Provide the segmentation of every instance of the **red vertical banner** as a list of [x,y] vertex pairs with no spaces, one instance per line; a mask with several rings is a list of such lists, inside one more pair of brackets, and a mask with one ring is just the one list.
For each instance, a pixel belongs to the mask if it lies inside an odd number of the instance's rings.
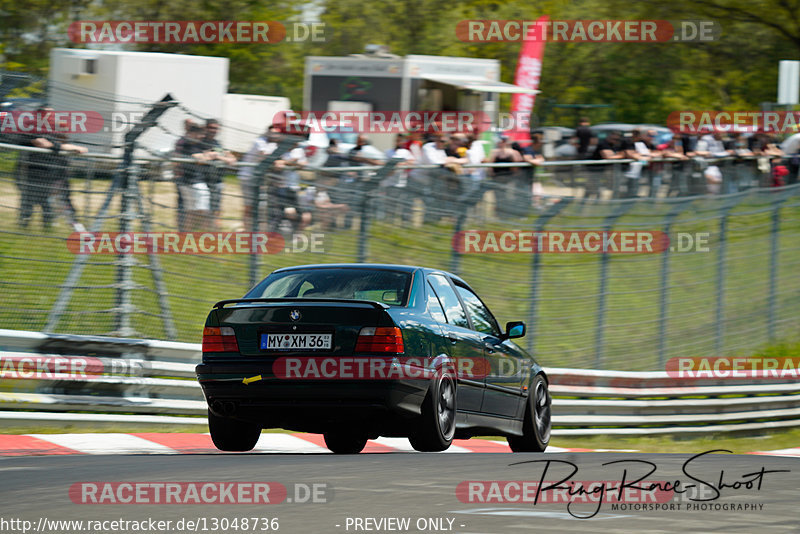
[[[538,19],[536,24],[529,27],[521,46],[514,84],[520,87],[536,90],[540,81],[545,42],[545,37],[541,29],[546,27],[548,16],[544,15]],[[511,115],[514,119],[514,128],[510,135],[513,140],[526,140],[529,136],[529,118],[534,106],[535,94],[514,93],[512,97],[511,108]],[[523,115],[526,120],[519,120]]]

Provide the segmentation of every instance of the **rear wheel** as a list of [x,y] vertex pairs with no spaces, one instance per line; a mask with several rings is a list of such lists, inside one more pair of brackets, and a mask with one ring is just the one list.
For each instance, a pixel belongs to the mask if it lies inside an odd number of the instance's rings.
[[367,437],[346,433],[324,433],[325,446],[334,453],[339,454],[358,454],[363,450],[367,442]]
[[423,403],[418,427],[409,437],[409,441],[415,450],[423,452],[437,452],[447,450],[452,442],[456,425],[456,385],[454,377],[448,371],[440,370],[434,380]]
[[221,417],[214,414],[209,409],[208,414],[208,419],[209,429],[213,443],[220,451],[235,452],[251,451],[258,442],[261,432],[261,428],[259,425],[240,421],[230,418]]
[[544,452],[549,442],[551,430],[551,398],[548,390],[547,383],[542,375],[536,375],[533,379],[524,416],[522,436],[511,436],[507,438],[510,447],[513,452]]

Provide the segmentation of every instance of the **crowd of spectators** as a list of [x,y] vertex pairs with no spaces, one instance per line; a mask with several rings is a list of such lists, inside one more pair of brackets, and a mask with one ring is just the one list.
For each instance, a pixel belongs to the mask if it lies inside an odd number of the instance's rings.
[[[223,210],[222,201],[225,175],[236,171],[240,185],[243,210],[241,229],[249,230],[263,225],[272,230],[299,231],[314,223],[325,229],[351,226],[355,217],[361,215],[374,191],[381,190],[384,198],[381,210],[406,222],[413,216],[409,207],[421,202],[426,222],[433,222],[477,203],[491,190],[497,205],[507,213],[522,215],[541,204],[543,189],[535,170],[545,162],[543,133],[533,132],[528,139],[515,140],[500,134],[493,143],[472,133],[398,134],[393,147],[378,157],[368,138],[359,134],[354,145],[344,151],[334,137],[325,150],[324,171],[315,171],[311,180],[304,180],[303,170],[309,165],[309,146],[302,141],[287,147],[279,125],[270,125],[239,158],[221,146],[218,137],[220,123],[212,118],[202,123],[185,120],[184,133],[176,143],[172,155],[185,159],[174,166],[177,212],[176,223],[179,231],[218,228]],[[770,177],[771,185],[779,186],[797,183],[800,166],[800,132],[790,136],[780,144],[767,134],[725,136],[716,132],[701,136],[689,135],[660,136],[656,129],[634,129],[628,132],[612,131],[598,136],[587,118],[581,118],[572,135],[550,150],[551,159],[579,161],[625,160],[623,183],[627,196],[637,196],[641,179],[646,176],[652,194],[660,188],[666,166],[685,175],[698,176],[706,194],[728,193],[718,159],[757,162],[759,172]],[[76,230],[83,230],[71,205],[64,152],[86,153],[86,149],[56,135],[26,137],[23,144],[54,150],[53,154],[42,155],[33,153],[20,157],[16,174],[21,193],[20,225],[26,226],[35,207],[41,207],[45,227],[53,220],[52,200],[61,201],[66,217]],[[586,197],[600,196],[600,188],[609,174],[609,165],[581,165]],[[269,173],[255,181],[255,167],[269,156],[271,162]],[[390,159],[398,160],[395,169],[386,176],[374,170]],[[675,184],[672,172],[670,188]]]
[[[800,166],[800,132],[789,137],[780,145],[775,137],[765,133],[746,135],[742,133],[724,134],[718,131],[700,135],[673,135],[658,142],[659,132],[654,129],[632,129],[628,135],[612,130],[601,138],[593,135],[588,118],[581,118],[573,136],[553,150],[557,160],[612,160],[619,159],[634,160],[627,168],[624,175],[630,196],[637,195],[637,186],[644,169],[649,169],[651,190],[657,190],[661,184],[665,160],[676,168],[679,174],[693,173],[701,175],[705,185],[705,192],[711,194],[726,192],[722,190],[723,176],[718,160],[725,159],[739,166],[746,160],[756,160],[759,172],[769,175],[770,185],[779,186],[797,183]],[[599,174],[607,171],[607,166],[597,166],[587,179],[586,196],[599,196]]]

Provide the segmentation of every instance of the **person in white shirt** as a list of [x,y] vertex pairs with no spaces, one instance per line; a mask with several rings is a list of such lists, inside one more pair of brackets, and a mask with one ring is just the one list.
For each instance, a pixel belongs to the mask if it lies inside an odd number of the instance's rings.
[[800,132],[792,135],[785,139],[779,148],[788,156],[788,167],[789,173],[787,181],[787,186],[798,182],[798,173],[800,173]]
[[[279,130],[277,126],[270,125],[265,132],[254,141],[250,149],[242,158],[242,163],[255,164],[259,163],[264,157],[273,153],[277,148],[277,136]],[[254,202],[254,193],[252,187],[252,179],[255,167],[250,165],[240,166],[238,175],[242,192],[244,209],[243,220],[246,229],[251,229],[251,221]]]
[[427,143],[422,146],[422,159],[421,163],[428,165],[443,165],[447,163],[448,157],[445,150],[447,143],[447,139],[441,135],[437,135],[431,142]]
[[300,175],[298,170],[307,164],[305,148],[299,144],[283,155],[276,162],[276,168],[282,170],[284,185],[295,191],[300,191]]
[[[477,165],[485,162],[487,155],[482,143],[475,138],[474,134],[467,135],[467,150],[466,155],[469,164]],[[486,168],[480,167],[472,167],[467,170],[471,179],[470,189],[470,193],[476,193],[479,189],[486,175]]]
[[[394,159],[398,159],[402,160],[397,167],[402,167],[414,164],[416,159],[411,151],[405,147],[406,139],[403,134],[398,134],[395,143],[395,147],[386,151],[385,154],[387,160]],[[408,174],[408,169],[397,169],[392,175],[385,180],[382,186],[406,187]]]
[[726,149],[720,132],[715,132],[712,134],[707,134],[700,138],[696,146],[695,154],[699,156],[719,158],[732,155],[732,151]]
[[800,132],[792,135],[787,138],[781,143],[780,147],[784,154],[789,155],[794,155],[800,153]]

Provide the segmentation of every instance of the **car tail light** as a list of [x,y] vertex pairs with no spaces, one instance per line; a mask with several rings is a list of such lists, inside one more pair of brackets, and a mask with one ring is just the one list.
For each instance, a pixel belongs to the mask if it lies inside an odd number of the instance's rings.
[[205,327],[203,333],[202,352],[239,352],[237,340],[233,328],[229,327]]
[[365,327],[360,330],[355,349],[355,352],[362,353],[404,353],[404,346],[401,329],[397,327]]

